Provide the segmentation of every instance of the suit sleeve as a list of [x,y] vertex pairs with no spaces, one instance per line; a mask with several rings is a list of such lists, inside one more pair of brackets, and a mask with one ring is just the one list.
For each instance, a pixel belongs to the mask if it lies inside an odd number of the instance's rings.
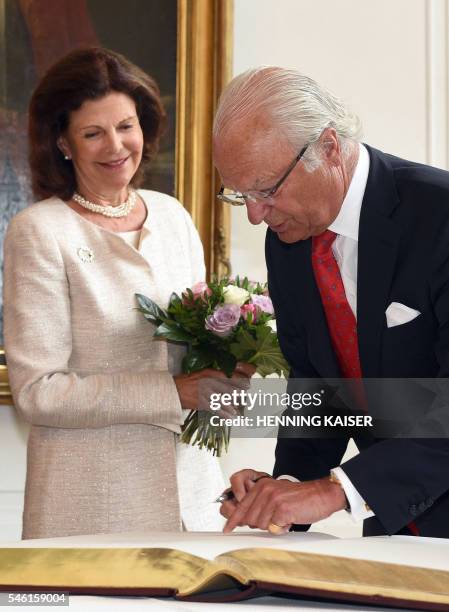
[[5,238],[4,253],[4,313],[5,343],[10,383],[15,404],[24,419],[34,425],[67,428],[91,428],[128,423],[152,424],[179,432],[182,421],[182,409],[173,379],[168,371],[138,371],[138,368],[110,373],[85,373],[71,369],[69,363],[72,346],[70,290],[61,253],[50,230],[35,219],[19,215],[10,224]]

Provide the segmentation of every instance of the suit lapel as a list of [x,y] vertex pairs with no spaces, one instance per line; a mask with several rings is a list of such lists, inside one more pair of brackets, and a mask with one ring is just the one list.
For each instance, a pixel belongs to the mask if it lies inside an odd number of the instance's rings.
[[361,211],[359,229],[357,289],[357,321],[359,349],[363,377],[377,377],[381,375],[380,367],[381,345],[386,322],[385,313],[397,257],[397,253],[400,236],[400,229],[391,217],[399,201],[392,170],[386,158],[382,153],[367,147],[370,157],[370,169]]

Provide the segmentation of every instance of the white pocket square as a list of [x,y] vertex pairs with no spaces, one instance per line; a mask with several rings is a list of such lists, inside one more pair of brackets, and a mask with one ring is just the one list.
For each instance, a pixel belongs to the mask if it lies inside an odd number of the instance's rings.
[[410,322],[421,314],[420,311],[416,310],[397,302],[392,302],[388,307],[385,313],[386,316],[387,326],[389,328],[404,324]]

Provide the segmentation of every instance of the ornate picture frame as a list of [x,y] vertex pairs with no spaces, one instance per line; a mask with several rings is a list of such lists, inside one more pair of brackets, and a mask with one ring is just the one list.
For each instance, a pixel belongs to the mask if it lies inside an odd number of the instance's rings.
[[178,197],[188,209],[199,231],[203,243],[208,273],[221,275],[230,274],[229,247],[230,211],[215,198],[219,188],[218,178],[212,162],[212,124],[218,98],[225,84],[230,80],[232,71],[232,48],[233,0],[178,0],[178,17],[177,122],[176,191]]
[[[229,245],[230,211],[219,202],[216,197],[219,187],[217,174],[213,167],[211,137],[213,117],[220,92],[231,76],[232,64],[232,36],[233,0],[177,0],[176,75],[176,131],[175,146],[174,193],[189,211],[198,230],[203,243],[208,276],[230,274]],[[12,405],[12,398],[8,383],[7,367],[4,360],[4,352],[0,347],[0,404]],[[0,38],[0,66],[5,67],[5,1],[0,0]]]

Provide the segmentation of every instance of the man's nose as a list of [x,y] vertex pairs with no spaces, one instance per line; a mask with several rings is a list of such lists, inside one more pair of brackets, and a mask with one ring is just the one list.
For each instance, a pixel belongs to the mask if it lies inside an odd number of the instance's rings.
[[264,204],[257,202],[247,202],[246,205],[247,209],[247,213],[248,219],[251,224],[257,225],[261,223],[264,219],[267,213],[268,206]]

